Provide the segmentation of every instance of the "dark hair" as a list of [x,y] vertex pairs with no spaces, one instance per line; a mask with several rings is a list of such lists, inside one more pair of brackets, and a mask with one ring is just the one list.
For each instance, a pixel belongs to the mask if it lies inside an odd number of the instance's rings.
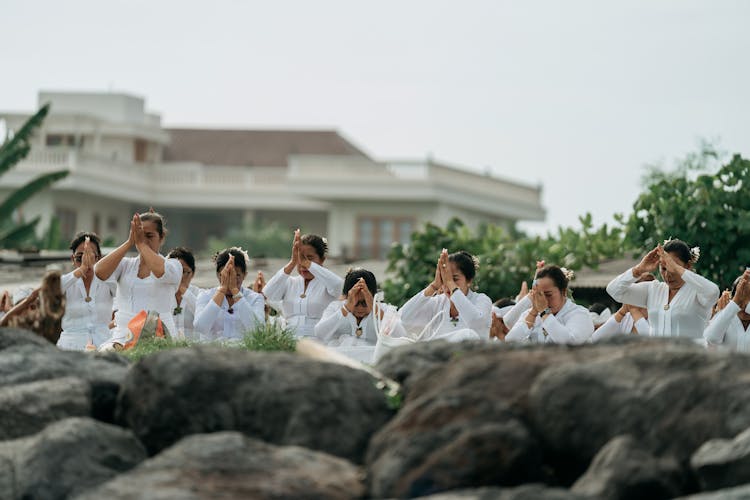
[[447,257],[449,261],[455,263],[459,270],[469,282],[473,280],[479,267],[479,262],[474,256],[467,252],[462,250],[451,254]]
[[300,237],[300,243],[303,245],[308,245],[314,248],[315,252],[321,259],[325,259],[328,249],[327,240],[323,237],[313,234],[306,234]]
[[498,300],[493,304],[495,307],[502,308],[516,305],[516,303],[513,299],[509,298],[502,298]]
[[359,280],[359,279],[363,277],[368,289],[373,296],[377,293],[377,282],[373,273],[363,268],[358,267],[349,270],[344,279],[342,294],[346,295]]
[[664,251],[668,253],[676,253],[681,260],[688,265],[693,262],[693,257],[689,246],[684,242],[678,239],[670,239],[663,247]]
[[73,238],[70,244],[70,248],[72,252],[75,252],[78,246],[85,241],[85,238],[88,237],[91,243],[96,244],[96,252],[98,256],[101,256],[101,250],[100,246],[101,240],[97,234],[93,232],[89,232],[81,231],[76,234]]
[[609,308],[604,304],[600,303],[595,303],[590,306],[588,310],[596,314],[601,314],[604,310]]
[[242,270],[243,274],[247,272],[247,255],[243,250],[237,247],[231,247],[216,253],[213,258],[216,265],[216,272],[220,273],[221,271],[228,262],[230,254],[234,257],[234,265]]
[[569,282],[568,278],[559,266],[553,265],[548,265],[538,271],[536,278],[539,279],[547,277],[551,279],[556,287],[562,292],[567,289]]
[[171,249],[167,255],[168,258],[172,258],[181,259],[185,262],[192,271],[195,272],[195,258],[192,252],[188,248],[184,247],[176,247]]
[[162,238],[166,237],[168,231],[165,229],[166,224],[166,220],[164,216],[150,209],[150,211],[139,214],[139,217],[142,222],[150,221],[155,223],[159,236]]
[[744,274],[739,276],[734,280],[731,290],[731,295],[734,296],[736,292],[736,290],[739,284],[742,279]]

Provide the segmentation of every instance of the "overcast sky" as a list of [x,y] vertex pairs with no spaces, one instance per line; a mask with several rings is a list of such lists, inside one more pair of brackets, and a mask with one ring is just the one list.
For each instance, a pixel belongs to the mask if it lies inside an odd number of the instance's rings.
[[700,138],[719,139],[721,149],[750,156],[750,0],[502,1],[381,0],[377,2],[312,0],[288,1],[67,1],[4,0],[0,21],[0,110],[32,110],[39,89],[119,91],[145,96],[149,110],[160,113],[166,125],[298,128],[334,127],[376,159],[433,157],[438,160],[534,184],[542,182],[548,217],[545,226],[525,226],[533,230],[576,224],[578,215],[590,211],[600,223],[616,212],[627,212],[638,193],[644,163],[671,162],[696,148]]

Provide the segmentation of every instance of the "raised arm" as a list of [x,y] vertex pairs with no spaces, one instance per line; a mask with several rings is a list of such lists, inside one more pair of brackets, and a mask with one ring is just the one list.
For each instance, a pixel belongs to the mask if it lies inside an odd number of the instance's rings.
[[733,317],[735,317],[740,310],[740,307],[733,301],[731,301],[712,318],[705,330],[703,335],[708,344],[715,345],[721,345],[724,341],[725,336]]
[[330,270],[314,262],[310,262],[309,270],[315,277],[315,279],[319,279],[323,282],[328,293],[332,296],[337,297],[341,294],[344,280],[339,276]]
[[96,277],[103,281],[107,280],[114,272],[134,243],[134,234],[135,224],[132,220],[128,239],[113,251],[99,260],[94,267]]
[[450,297],[458,312],[461,319],[468,324],[471,329],[475,331],[483,338],[488,335],[492,319],[491,315],[492,309],[492,302],[485,294],[479,294],[476,305],[469,300],[460,289],[457,289]]
[[572,313],[565,324],[561,323],[554,315],[550,314],[546,315],[542,321],[542,325],[550,337],[558,344],[579,344],[583,343],[591,337],[594,331],[594,326],[587,312],[582,310]]
[[342,312],[342,306],[341,301],[333,301],[325,309],[319,322],[315,325],[314,330],[315,336],[322,341],[327,343],[345,333],[349,327],[348,321],[344,316]]

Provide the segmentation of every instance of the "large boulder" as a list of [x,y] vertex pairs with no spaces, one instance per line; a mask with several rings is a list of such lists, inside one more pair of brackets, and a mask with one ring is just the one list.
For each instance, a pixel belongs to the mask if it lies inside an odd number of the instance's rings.
[[0,442],[0,498],[5,500],[28,499],[43,500],[64,499],[96,486],[133,467],[146,458],[145,449],[130,431],[87,418],[70,418],[54,423],[35,435],[14,440]]
[[575,493],[594,498],[605,498],[614,500],[669,499],[686,492],[688,481],[680,465],[674,458],[669,457],[658,459],[646,450],[631,436],[618,436],[605,445],[595,457],[586,473],[578,479],[571,489]]
[[72,377],[61,378],[0,387],[0,440],[6,440],[34,434],[44,429],[49,423],[69,417],[80,416],[91,416],[92,410],[91,389],[89,383],[79,378]]
[[19,328],[7,327],[0,327],[0,351],[10,347],[21,345],[31,345],[43,348],[55,349],[54,345],[44,338],[29,330]]
[[703,444],[693,455],[690,464],[698,477],[702,490],[715,490],[750,483],[750,429],[747,429],[732,440],[722,439],[711,440]]
[[410,402],[383,428],[374,437],[368,450],[367,461],[369,493],[374,497],[411,497],[465,487],[488,485],[516,485],[542,478],[541,449],[525,425],[515,418],[506,404],[484,393],[453,389],[437,395],[426,396]]
[[694,494],[688,496],[680,497],[674,500],[746,500],[750,499],[750,484],[745,484],[745,485],[713,491]]
[[348,499],[361,497],[364,491],[360,469],[347,461],[330,455],[295,446],[277,446],[253,439],[236,432],[221,432],[186,437],[173,446],[143,463],[138,467],[79,497],[78,500],[180,499],[185,500],[227,498],[278,499],[283,498],[306,499]]
[[472,489],[456,490],[420,497],[421,500],[590,500],[590,498],[570,491],[566,489],[548,487],[542,484],[528,484],[511,488],[505,488],[489,487]]
[[118,401],[117,421],[131,428],[153,455],[186,435],[227,430],[236,430],[271,443],[302,446],[361,462],[370,436],[392,417],[385,395],[376,388],[374,379],[364,372],[333,364],[319,362],[284,353],[252,353],[244,351],[213,348],[194,348],[162,352],[144,359],[133,367],[124,382]]

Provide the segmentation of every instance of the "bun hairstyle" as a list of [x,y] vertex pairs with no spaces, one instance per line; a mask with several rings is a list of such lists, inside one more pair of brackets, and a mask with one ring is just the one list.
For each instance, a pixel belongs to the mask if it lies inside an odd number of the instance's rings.
[[472,282],[479,268],[479,262],[477,258],[468,252],[462,250],[451,254],[447,257],[449,261],[455,263],[459,270],[464,276],[468,282]]
[[681,240],[677,239],[670,239],[665,241],[663,247],[664,251],[668,253],[676,253],[680,260],[681,260],[687,264],[694,264],[698,262],[700,255],[700,248],[696,247],[690,248],[688,244]]
[[188,248],[184,247],[176,247],[169,251],[166,258],[171,258],[182,259],[194,273],[196,268],[195,267],[195,258],[192,252]]
[[246,252],[241,247],[232,247],[220,251],[215,254],[212,259],[216,265],[216,269],[217,275],[223,269],[229,260],[230,255],[234,256],[234,265],[238,268],[242,270],[243,274],[247,273],[247,269],[249,265],[249,258]]
[[565,270],[559,266],[553,265],[548,265],[538,271],[536,278],[539,279],[547,277],[551,279],[556,287],[562,292],[568,289],[569,282],[572,278],[570,271]]
[[318,235],[312,234],[306,234],[300,237],[300,243],[303,245],[308,245],[314,248],[315,252],[319,256],[321,260],[325,260],[328,250],[327,239]]
[[349,269],[344,279],[342,294],[346,296],[353,286],[358,282],[360,278],[364,278],[364,280],[370,293],[375,296],[377,292],[377,282],[374,274],[363,268],[359,267],[357,268]]
[[97,234],[93,232],[89,232],[81,231],[76,234],[71,241],[70,246],[70,251],[75,252],[78,246],[85,241],[86,237],[88,237],[90,242],[96,246],[96,255],[101,257],[101,251],[100,247],[101,239]]
[[138,215],[142,223],[143,222],[150,221],[155,223],[160,238],[165,238],[168,232],[166,229],[166,218],[157,212],[155,212],[153,208],[150,208],[148,212],[145,212]]

